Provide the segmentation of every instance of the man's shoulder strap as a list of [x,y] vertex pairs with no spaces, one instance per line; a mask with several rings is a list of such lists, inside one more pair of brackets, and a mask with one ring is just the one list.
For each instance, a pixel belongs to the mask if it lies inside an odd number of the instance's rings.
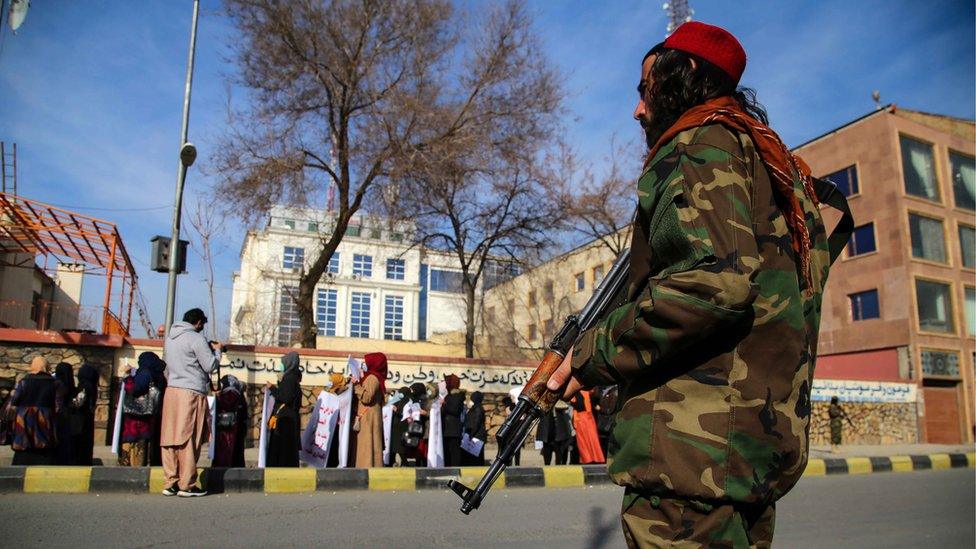
[[828,245],[831,265],[839,256],[842,250],[846,247],[854,229],[854,220],[849,207],[847,199],[838,189],[835,184],[828,180],[817,178],[812,178],[814,190],[819,201],[841,212],[842,216],[834,230],[828,237]]

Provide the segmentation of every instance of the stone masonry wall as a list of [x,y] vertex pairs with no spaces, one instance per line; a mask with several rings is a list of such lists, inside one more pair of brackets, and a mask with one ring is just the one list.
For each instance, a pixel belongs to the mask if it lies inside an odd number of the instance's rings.
[[87,362],[99,370],[99,391],[95,412],[95,445],[112,443],[107,433],[111,433],[112,416],[109,411],[114,409],[109,403],[115,401],[109,397],[118,391],[118,386],[112,377],[115,349],[108,347],[65,346],[59,345],[29,344],[0,341],[0,400],[5,401],[19,379],[26,375],[31,361],[37,356],[43,356],[49,361],[52,374],[56,365],[61,361],[71,364],[76,374],[80,366]]
[[[917,442],[917,412],[915,403],[864,403],[842,402],[841,405],[851,420],[853,426],[843,419],[843,444],[896,444]],[[829,420],[828,412],[829,402],[814,402],[810,430],[810,445],[828,445],[830,441]]]

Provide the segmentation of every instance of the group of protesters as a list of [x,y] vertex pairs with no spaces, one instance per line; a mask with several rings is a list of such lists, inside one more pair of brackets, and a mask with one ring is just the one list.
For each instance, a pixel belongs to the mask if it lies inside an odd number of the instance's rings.
[[[297,467],[301,461],[323,467],[367,467],[484,466],[488,427],[483,392],[462,390],[459,376],[447,374],[440,383],[418,383],[387,391],[387,357],[382,353],[368,353],[361,363],[352,358],[345,373],[333,373],[313,407],[312,419],[301,429],[302,373],[298,352],[289,352],[281,358],[281,375],[277,384],[267,383],[264,389],[265,409],[261,420],[260,465],[268,467]],[[221,376],[215,388],[210,380],[221,359],[221,345],[207,341],[201,332],[207,320],[201,309],[192,309],[170,328],[164,344],[165,363],[155,352],[143,352],[121,381],[112,447],[120,466],[163,465],[166,482],[165,495],[196,496],[205,493],[196,486],[196,468],[202,444],[209,438],[212,467],[245,467],[244,449],[252,421],[246,386],[233,375]],[[16,385],[2,411],[6,420],[0,430],[0,442],[12,445],[15,465],[91,465],[99,373],[92,364],[83,364],[76,373],[70,364],[60,362],[51,376],[48,360],[35,356],[26,375]],[[604,463],[615,406],[615,388],[581,392],[571,403],[560,402],[540,423],[535,443],[546,463]],[[515,408],[519,388],[504,397],[498,411],[507,416]]]
[[94,426],[94,412],[97,399],[98,370],[87,363],[79,369],[76,382],[72,365],[62,362],[56,365],[54,376],[50,372],[50,362],[40,355],[31,360],[27,374],[17,383],[0,412],[3,421],[0,430],[0,442],[10,445],[14,452],[13,465],[92,465]]

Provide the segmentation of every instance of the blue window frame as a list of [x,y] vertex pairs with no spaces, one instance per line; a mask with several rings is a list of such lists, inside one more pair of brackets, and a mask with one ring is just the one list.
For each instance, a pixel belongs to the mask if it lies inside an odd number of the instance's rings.
[[297,296],[298,288],[291,286],[287,286],[282,288],[279,300],[279,315],[278,346],[288,346],[293,343],[295,336],[299,333],[300,323],[297,306],[293,296]]
[[362,276],[363,277],[372,277],[372,256],[358,254],[354,254],[353,261],[353,274]]
[[327,336],[336,336],[337,307],[337,290],[333,289],[320,289],[317,291],[316,310],[316,322],[318,331],[318,335]]
[[846,196],[855,195],[859,193],[859,186],[856,166],[853,165],[823,177],[834,183],[841,192]]
[[285,269],[302,268],[304,261],[304,249],[300,247],[293,247],[285,246],[284,248],[282,266]]
[[857,321],[876,318],[880,318],[880,311],[878,293],[876,289],[860,292],[849,295],[851,309],[852,319]]
[[392,280],[405,280],[405,260],[401,259],[394,259],[387,259],[386,268],[386,278]]
[[876,251],[876,244],[873,223],[868,224],[855,228],[848,245],[847,250],[849,256],[855,256]]
[[327,272],[331,274],[338,274],[340,270],[340,253],[335,251],[330,259],[327,269]]
[[350,337],[361,338],[369,338],[371,299],[371,294],[362,292],[352,292],[351,297],[350,330]]
[[404,299],[402,296],[385,296],[384,319],[384,339],[393,340],[403,340]]
[[462,293],[462,273],[458,272],[435,269],[430,269],[430,290],[435,291],[453,293]]

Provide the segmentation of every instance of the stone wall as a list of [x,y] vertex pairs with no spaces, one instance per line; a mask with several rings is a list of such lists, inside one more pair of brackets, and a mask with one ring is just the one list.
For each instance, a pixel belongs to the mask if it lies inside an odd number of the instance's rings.
[[50,362],[52,375],[58,362],[66,362],[73,366],[75,373],[83,363],[88,363],[97,368],[99,372],[99,393],[95,413],[95,444],[110,444],[111,425],[113,417],[109,412],[114,409],[114,402],[117,398],[118,386],[112,376],[114,368],[115,349],[111,347],[91,346],[65,346],[58,344],[27,344],[14,342],[0,341],[0,397],[4,402],[18,380],[27,374],[31,360],[38,356],[43,356]]
[[[840,404],[850,418],[853,427],[844,419],[843,424],[843,444],[896,444],[917,442],[917,418],[916,403],[862,403],[846,402]],[[829,402],[814,402],[810,430],[810,445],[828,445],[830,441],[829,419],[828,412]]]

